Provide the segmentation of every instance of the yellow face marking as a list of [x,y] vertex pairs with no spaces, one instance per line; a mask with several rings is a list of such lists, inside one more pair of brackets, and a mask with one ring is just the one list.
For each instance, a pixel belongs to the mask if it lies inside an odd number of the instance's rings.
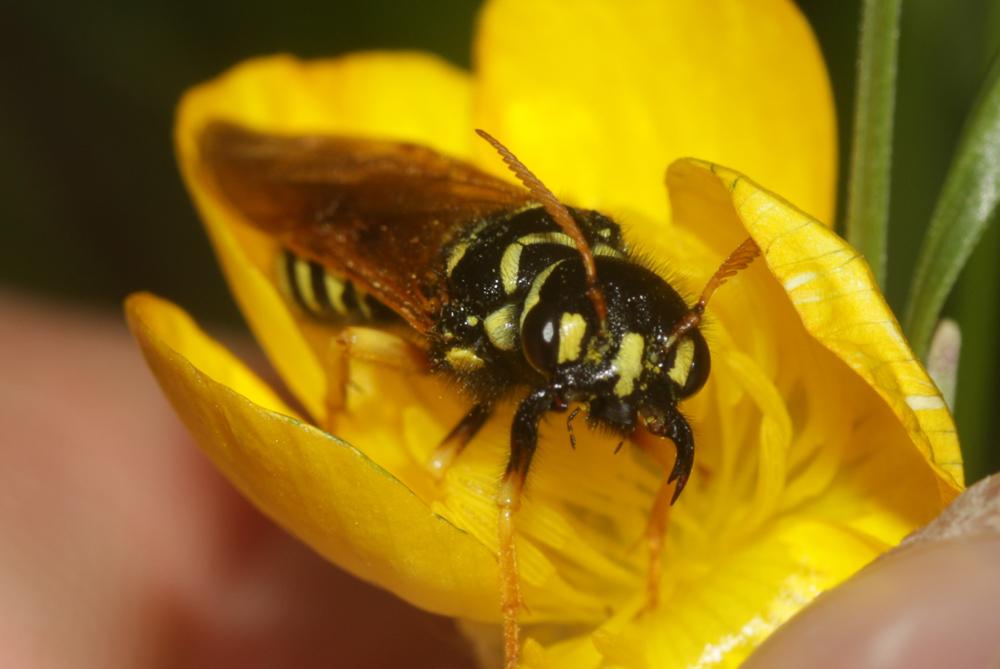
[[558,364],[578,359],[580,355],[582,342],[587,328],[587,323],[580,313],[562,313],[560,321],[559,333],[560,337],[558,355]]
[[346,316],[348,311],[343,301],[343,295],[345,290],[345,286],[344,282],[328,273],[324,273],[324,282],[327,294],[331,303],[338,314]]
[[294,269],[295,277],[295,281],[303,300],[309,311],[318,314],[323,312],[323,308],[317,300],[313,289],[311,275],[311,269],[308,262],[300,259],[296,259]]
[[536,276],[525,298],[519,324],[519,327],[523,327],[524,320],[529,312],[538,302],[540,298],[540,292],[545,282],[552,273],[563,261],[561,260],[550,265]]
[[618,374],[619,378],[614,388],[615,395],[619,397],[625,397],[633,393],[635,382],[641,374],[644,348],[644,339],[641,334],[631,332],[624,335],[613,362],[614,367]]
[[508,304],[496,310],[487,316],[484,322],[485,331],[492,345],[499,349],[507,351],[516,349],[516,327],[515,323],[516,305]]
[[471,327],[476,327],[479,323],[479,318],[474,315],[469,315],[466,319],[466,324]]
[[470,349],[456,347],[448,350],[445,355],[446,362],[456,371],[467,373],[475,371],[485,366],[485,361]]
[[687,336],[679,341],[676,347],[676,353],[673,365],[667,375],[681,387],[685,385],[689,375],[691,366],[695,351],[694,341]]
[[451,250],[446,261],[446,275],[450,277],[456,266],[462,259],[468,249],[469,243],[466,241],[461,241],[454,246]]

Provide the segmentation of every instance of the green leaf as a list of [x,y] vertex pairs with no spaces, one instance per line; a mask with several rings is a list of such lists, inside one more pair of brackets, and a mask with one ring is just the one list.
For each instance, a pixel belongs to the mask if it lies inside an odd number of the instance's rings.
[[901,0],[865,0],[863,5],[855,114],[847,204],[846,227],[847,238],[867,259],[880,286],[885,286],[886,246],[889,208],[891,160],[897,65],[897,50]]
[[967,481],[972,482],[1000,470],[1000,451],[997,447],[996,435],[1000,425],[996,410],[996,399],[1000,390],[1000,348],[997,343],[1000,332],[1000,226],[992,225],[984,234],[963,271],[954,292],[954,314],[962,325],[961,359],[956,400],[954,411],[958,425]]
[[968,119],[955,157],[947,175],[920,252],[906,310],[905,328],[915,352],[922,358],[926,355],[932,333],[945,300],[951,291],[962,269],[996,212],[1000,201],[1000,57],[996,57],[992,64],[977,101]]

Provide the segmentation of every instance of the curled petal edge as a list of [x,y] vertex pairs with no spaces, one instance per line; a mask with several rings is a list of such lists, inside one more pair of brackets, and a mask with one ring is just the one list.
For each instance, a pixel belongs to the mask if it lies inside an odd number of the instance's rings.
[[[863,256],[830,229],[737,171],[693,158],[674,161],[667,173],[667,184],[673,209],[698,207],[703,215],[735,216],[746,233],[757,242],[769,272],[779,282],[807,332],[863,379],[886,402],[936,477],[941,504],[947,504],[962,491],[964,484],[961,454],[954,422],[942,396],[910,348],[893,313],[885,301]],[[719,249],[732,248],[739,242],[725,226],[717,226],[714,243]]]
[[497,620],[497,571],[494,556],[470,535],[430,511],[429,507],[402,483],[358,449],[296,418],[294,412],[266,385],[223,347],[209,338],[177,306],[148,294],[136,294],[127,299],[125,308],[129,325],[162,389],[205,453],[228,479],[263,512],[327,558],[362,579],[374,583],[423,608],[446,615],[488,621]]

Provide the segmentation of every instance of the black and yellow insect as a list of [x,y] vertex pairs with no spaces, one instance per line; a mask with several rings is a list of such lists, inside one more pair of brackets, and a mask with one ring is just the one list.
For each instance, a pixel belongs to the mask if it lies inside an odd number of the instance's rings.
[[442,465],[471,441],[498,403],[521,392],[511,427],[509,459],[499,492],[502,589],[509,665],[516,658],[519,597],[513,543],[513,516],[538,443],[538,424],[545,413],[585,409],[589,423],[628,438],[639,428],[673,441],[678,453],[665,485],[672,486],[671,502],[679,496],[692,470],[695,440],[677,404],[703,387],[710,369],[709,349],[698,327],[707,300],[718,285],[751,262],[758,250],[748,239],[722,265],[694,306],[689,306],[673,287],[630,254],[617,223],[599,212],[563,206],[512,154],[486,133],[479,133],[502,154],[526,190],[420,146],[340,137],[264,135],[219,121],[206,127],[200,137],[201,159],[210,182],[242,218],[277,238],[283,250],[276,259],[276,277],[290,300],[308,314],[342,323],[400,330],[429,369],[456,379],[467,391],[473,406],[446,439],[437,462]]

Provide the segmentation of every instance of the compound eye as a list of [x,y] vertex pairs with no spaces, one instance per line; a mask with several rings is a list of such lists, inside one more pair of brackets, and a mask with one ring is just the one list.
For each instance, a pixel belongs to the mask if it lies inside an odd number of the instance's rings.
[[693,395],[701,389],[707,381],[711,365],[708,347],[699,331],[681,339],[675,346],[675,353],[668,374],[677,385],[679,398],[683,398]]
[[521,330],[522,336],[522,345],[524,356],[532,367],[544,375],[549,375],[555,368],[559,360],[559,314],[550,312],[536,307],[526,317]]
[[528,313],[522,328],[522,344],[525,357],[534,368],[547,376],[559,365],[575,363],[583,359],[589,326],[585,314],[574,311],[565,311],[556,306],[547,309],[541,306],[537,306]]

